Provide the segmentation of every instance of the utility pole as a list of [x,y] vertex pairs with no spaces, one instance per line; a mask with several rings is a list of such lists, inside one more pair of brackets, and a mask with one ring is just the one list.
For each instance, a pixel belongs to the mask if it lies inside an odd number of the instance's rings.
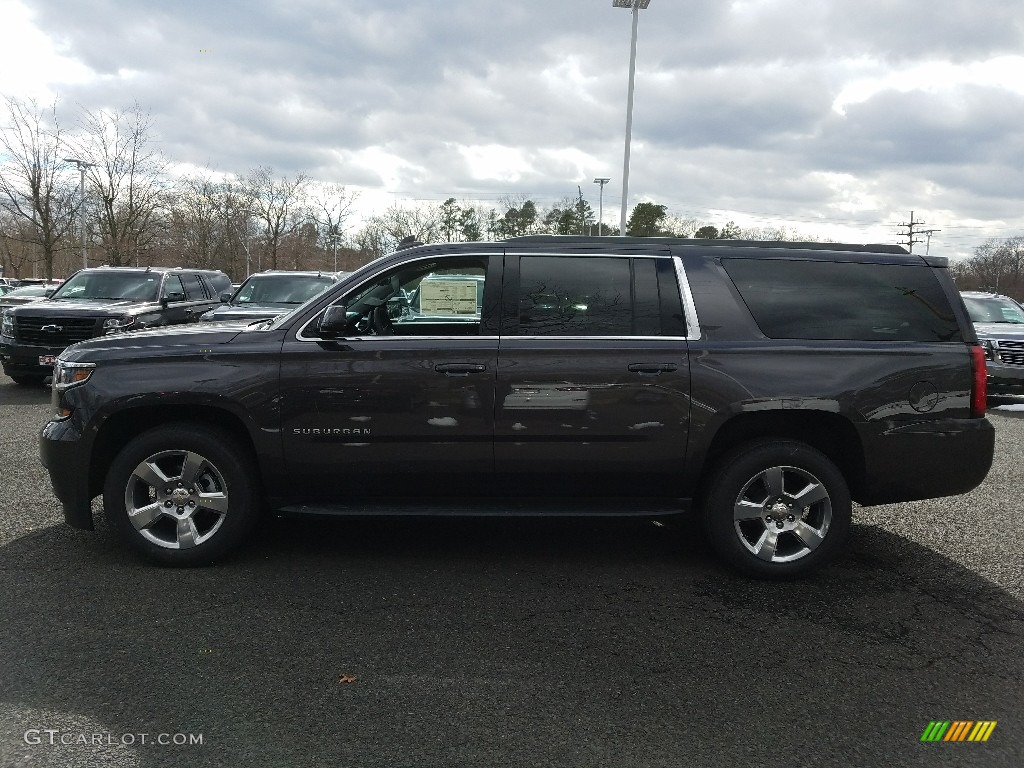
[[576,206],[580,216],[580,234],[581,236],[586,234],[585,202],[582,193],[581,185],[578,185],[578,197]]
[[926,255],[928,255],[930,251],[930,241],[932,233],[940,232],[940,229],[929,229],[927,230],[922,230],[921,234],[926,235]]
[[596,177],[593,182],[599,184],[599,213],[598,236],[603,236],[603,188],[606,183],[610,181],[610,178],[606,177]]
[[921,231],[915,232],[915,228],[925,224],[927,222],[914,220],[914,211],[911,211],[910,222],[899,223],[898,227],[907,229],[907,231],[898,233],[901,237],[905,236],[907,240],[901,240],[899,244],[907,246],[909,251],[912,253],[914,244],[924,242],[923,240],[915,239],[915,234],[921,234]]

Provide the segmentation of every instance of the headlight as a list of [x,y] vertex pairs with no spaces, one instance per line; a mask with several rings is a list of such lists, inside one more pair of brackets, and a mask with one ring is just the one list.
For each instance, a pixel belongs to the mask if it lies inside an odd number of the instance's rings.
[[65,400],[63,395],[66,390],[85,384],[91,376],[96,367],[95,363],[66,362],[59,358],[54,367],[52,384],[55,394],[54,402],[55,406],[55,412],[51,418],[55,421],[65,420],[73,414],[73,409]]
[[998,361],[998,348],[994,341],[990,339],[981,339],[981,345],[984,349],[986,358],[991,361]]
[[126,330],[135,323],[135,317],[130,315],[119,318],[110,318],[104,321],[103,326],[107,333],[114,333]]
[[54,367],[53,387],[59,391],[83,384],[90,378],[96,367],[96,363],[65,362],[59,359]]
[[0,335],[13,338],[15,334],[14,329],[14,321],[13,316],[10,310],[4,310],[2,317],[2,325],[0,325]]

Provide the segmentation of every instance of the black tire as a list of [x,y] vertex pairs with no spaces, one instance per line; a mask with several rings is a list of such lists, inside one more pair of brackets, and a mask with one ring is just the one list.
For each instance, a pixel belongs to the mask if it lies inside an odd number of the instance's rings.
[[804,443],[786,440],[763,440],[741,446],[725,455],[717,465],[703,504],[704,521],[710,544],[725,561],[746,575],[766,579],[782,579],[806,576],[832,561],[843,551],[851,523],[851,500],[847,484],[841,472],[825,455]]
[[44,382],[46,377],[44,376],[27,375],[23,374],[18,374],[9,376],[16,384],[24,386],[41,386]]
[[259,514],[256,491],[259,487],[259,475],[250,451],[222,431],[191,424],[171,424],[152,429],[134,438],[118,453],[108,472],[104,487],[104,510],[109,523],[130,546],[151,562],[173,566],[210,565],[240,545],[256,524]]

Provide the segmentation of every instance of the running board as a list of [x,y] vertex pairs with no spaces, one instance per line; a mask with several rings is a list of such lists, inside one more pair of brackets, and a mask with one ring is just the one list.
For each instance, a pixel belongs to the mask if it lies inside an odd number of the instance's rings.
[[465,500],[379,499],[369,498],[336,503],[290,504],[273,507],[276,513],[282,515],[349,516],[421,516],[478,517],[511,516],[575,517],[598,516],[661,516],[681,513],[689,509],[689,499],[578,499],[505,499],[481,498]]

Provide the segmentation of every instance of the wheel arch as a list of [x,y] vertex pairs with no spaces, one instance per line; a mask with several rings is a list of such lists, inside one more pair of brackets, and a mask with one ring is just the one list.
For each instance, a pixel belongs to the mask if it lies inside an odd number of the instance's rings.
[[156,427],[173,424],[217,429],[228,434],[240,445],[249,451],[255,463],[257,453],[251,436],[243,420],[235,414],[225,409],[207,405],[188,404],[187,406],[177,405],[154,405],[125,409],[110,416],[100,427],[94,440],[89,469],[89,490],[91,497],[101,493],[109,469],[119,451],[134,437]]
[[863,444],[854,425],[843,416],[831,412],[808,410],[801,411],[788,409],[784,411],[766,411],[738,414],[727,421],[717,430],[705,454],[697,496],[701,496],[708,485],[709,474],[725,454],[739,445],[765,439],[784,439],[802,442],[816,449],[832,461],[843,475],[853,499],[860,497],[865,486],[865,464]]

